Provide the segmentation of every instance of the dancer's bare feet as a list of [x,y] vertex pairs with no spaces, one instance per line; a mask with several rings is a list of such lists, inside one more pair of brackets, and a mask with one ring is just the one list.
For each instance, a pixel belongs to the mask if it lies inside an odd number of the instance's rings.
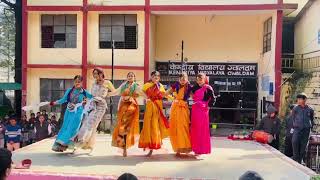
[[127,150],[125,148],[123,151],[123,157],[127,157]]
[[76,150],[78,149],[74,148],[71,154],[75,154]]
[[151,157],[151,156],[153,152],[153,150],[150,150],[148,154],[145,156],[150,157]]
[[177,152],[176,155],[176,157],[181,157],[181,153],[179,152]]

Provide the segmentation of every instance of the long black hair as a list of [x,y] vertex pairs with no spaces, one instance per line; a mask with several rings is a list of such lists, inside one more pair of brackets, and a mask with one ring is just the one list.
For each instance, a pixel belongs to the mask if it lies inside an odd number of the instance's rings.
[[74,81],[78,79],[82,82],[83,81],[83,77],[80,75],[76,75],[73,79]]
[[93,69],[92,73],[95,73],[93,72],[97,71],[99,76],[101,73],[104,79],[105,77],[103,69],[97,67]]
[[8,168],[9,169],[11,168],[12,160],[12,153],[8,150],[4,148],[1,148],[0,151],[0,178],[1,180],[6,178],[6,174]]

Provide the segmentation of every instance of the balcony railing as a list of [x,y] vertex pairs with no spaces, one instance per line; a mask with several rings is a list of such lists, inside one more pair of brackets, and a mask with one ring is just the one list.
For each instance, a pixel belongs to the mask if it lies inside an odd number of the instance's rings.
[[[319,68],[320,68],[320,56],[308,57],[306,59],[306,55],[311,54],[309,53],[305,54],[283,54],[282,57],[282,72],[285,73],[291,73],[295,71],[313,71]],[[311,53],[320,52],[320,51],[313,51],[315,52],[311,52]]]

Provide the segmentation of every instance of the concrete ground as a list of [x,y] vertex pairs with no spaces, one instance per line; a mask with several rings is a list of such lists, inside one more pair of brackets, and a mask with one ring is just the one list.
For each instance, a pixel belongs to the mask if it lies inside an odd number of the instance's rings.
[[53,143],[54,139],[48,139],[16,151],[13,156],[14,162],[18,162],[28,158],[34,161],[30,170],[13,170],[13,175],[26,173],[34,171],[38,173],[57,173],[66,175],[71,174],[83,175],[88,174],[102,176],[107,176],[114,175],[115,178],[123,173],[128,172],[140,177],[159,177],[193,179],[237,180],[243,173],[249,170],[256,171],[266,180],[306,180],[316,174],[309,169],[294,162],[269,146],[261,145],[255,142],[247,141],[232,141],[225,138],[212,138],[212,154],[200,156],[199,158],[188,158],[180,159],[175,157],[171,148],[170,141],[166,138],[162,149],[155,152],[153,156],[149,158],[143,156],[148,152],[144,152],[136,147],[129,149],[127,158],[123,158],[120,150],[111,146],[111,137],[106,135],[98,135],[96,146],[90,157],[87,153],[87,151],[79,150],[73,155],[66,153],[56,153],[51,151],[51,147]]

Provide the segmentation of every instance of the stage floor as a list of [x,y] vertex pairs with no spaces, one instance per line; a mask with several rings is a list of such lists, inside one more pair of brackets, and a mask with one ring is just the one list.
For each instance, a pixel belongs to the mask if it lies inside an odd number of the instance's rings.
[[56,153],[51,151],[51,146],[53,143],[54,139],[48,139],[16,151],[13,155],[14,163],[28,158],[34,161],[30,170],[13,170],[11,178],[8,180],[25,179],[41,180],[60,179],[114,179],[123,173],[128,172],[137,176],[141,179],[153,179],[157,177],[172,179],[176,178],[195,179],[237,180],[243,173],[249,170],[256,171],[266,180],[306,180],[316,174],[309,169],[294,162],[269,146],[261,145],[257,143],[249,141],[232,141],[225,138],[212,138],[212,154],[200,156],[198,159],[192,158],[188,158],[180,159],[175,157],[171,149],[170,141],[166,138],[162,149],[155,152],[153,156],[149,158],[144,156],[147,153],[136,147],[129,149],[127,158],[122,158],[120,150],[111,146],[111,137],[107,135],[98,135],[96,146],[90,157],[86,151],[79,150],[73,155],[66,153]]

